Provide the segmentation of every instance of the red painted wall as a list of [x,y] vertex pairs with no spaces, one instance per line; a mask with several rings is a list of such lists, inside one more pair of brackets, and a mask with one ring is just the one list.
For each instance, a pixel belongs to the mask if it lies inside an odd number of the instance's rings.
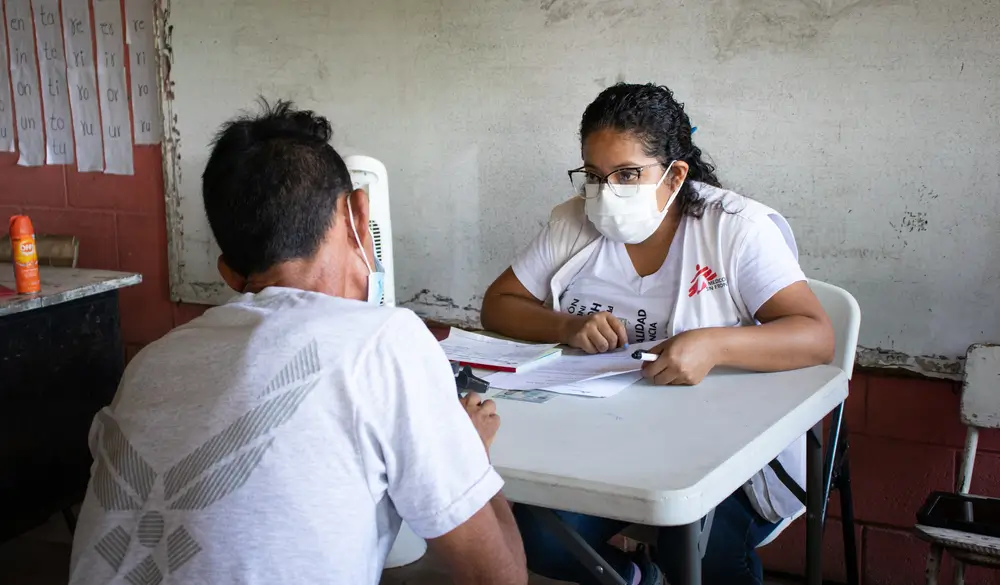
[[[6,236],[7,217],[16,213],[29,214],[37,234],[65,234],[78,236],[80,242],[79,267],[140,272],[144,277],[141,285],[123,290],[120,295],[123,336],[129,358],[144,345],[158,338],[174,327],[202,313],[206,307],[173,304],[169,302],[164,193],[161,148],[157,146],[134,146],[134,176],[122,176],[77,172],[75,165],[63,166],[17,167],[17,154],[0,153],[0,235]],[[129,66],[126,62],[126,86],[131,90]],[[8,67],[6,60],[0,66]]]
[[[857,372],[852,382],[846,417],[850,429],[852,481],[862,581],[863,585],[923,585],[928,545],[911,535],[916,512],[930,491],[953,490],[964,446],[965,430],[959,419],[960,383],[920,380]],[[760,550],[766,567],[775,571],[799,575],[803,570],[805,550],[805,521],[802,517],[772,544]],[[1000,432],[982,431],[971,492],[1000,497]],[[825,539],[824,566],[826,579],[845,583],[842,530],[838,499],[834,494]],[[1000,584],[1000,572],[976,568],[966,568],[967,585]],[[947,560],[941,573],[942,585],[951,584],[952,564]]]
[[80,241],[79,267],[141,272],[144,283],[120,292],[123,336],[131,356],[140,347],[158,338],[175,326],[192,318],[204,309],[198,306],[173,304],[169,301],[165,212],[160,146],[142,146],[134,148],[135,175],[126,177],[93,173],[79,173],[71,166],[17,167],[17,154],[0,153],[0,224],[6,226],[6,218],[13,214],[24,213],[30,215],[37,233],[76,235]]
[[[861,564],[865,585],[922,584],[927,546],[910,535],[916,511],[928,492],[953,487],[965,434],[958,417],[958,387],[954,383],[916,380],[858,373],[854,378],[847,416],[851,429],[853,473]],[[169,302],[164,199],[160,147],[135,147],[135,177],[121,177],[78,173],[71,167],[17,168],[15,155],[0,154],[0,219],[19,212],[31,215],[38,233],[67,233],[80,237],[80,267],[136,271],[143,274],[144,284],[121,292],[122,328],[130,355],[172,328],[199,315],[205,307]],[[804,520],[800,520],[774,543],[761,551],[768,569],[800,575],[804,559]],[[972,490],[1000,497],[1000,435],[991,432],[983,437]],[[835,519],[828,524],[825,567],[828,578],[843,582],[843,556],[839,522]],[[968,572],[967,584],[1000,583],[998,575],[978,569]],[[832,517],[840,514],[835,502]]]

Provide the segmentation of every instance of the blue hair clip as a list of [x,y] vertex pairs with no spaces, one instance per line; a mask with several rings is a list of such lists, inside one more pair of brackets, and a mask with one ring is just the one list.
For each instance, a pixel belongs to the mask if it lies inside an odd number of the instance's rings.
[[695,126],[691,128],[691,133],[692,135],[696,132],[698,128]]

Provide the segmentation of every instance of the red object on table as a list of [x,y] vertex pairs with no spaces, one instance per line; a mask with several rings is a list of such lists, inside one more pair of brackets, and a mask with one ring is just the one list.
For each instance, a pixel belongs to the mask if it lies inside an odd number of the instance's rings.
[[9,229],[9,236],[12,248],[12,258],[15,277],[15,287],[17,292],[23,294],[39,293],[41,289],[36,242],[33,227],[29,217],[24,215],[15,215],[10,218]]

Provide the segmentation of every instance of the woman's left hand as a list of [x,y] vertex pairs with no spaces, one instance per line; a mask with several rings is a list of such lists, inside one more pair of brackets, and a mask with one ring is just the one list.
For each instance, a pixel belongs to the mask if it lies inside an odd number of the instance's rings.
[[714,338],[716,332],[711,329],[686,331],[668,339],[649,351],[660,356],[656,361],[645,363],[642,368],[643,377],[659,385],[695,385],[701,382],[717,362],[716,357],[717,342]]

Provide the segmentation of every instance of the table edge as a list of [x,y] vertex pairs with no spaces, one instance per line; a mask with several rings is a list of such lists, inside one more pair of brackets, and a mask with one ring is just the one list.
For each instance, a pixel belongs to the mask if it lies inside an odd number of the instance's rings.
[[77,300],[90,297],[140,284],[143,279],[140,273],[133,272],[101,271],[108,273],[110,279],[87,285],[78,290],[74,289],[52,295],[37,296],[33,295],[26,295],[11,302],[0,305],[0,317],[18,314],[29,311],[58,305]]
[[[687,524],[701,518],[723,500],[707,503],[705,485],[718,481],[719,468],[709,471],[697,482],[689,486],[673,490],[656,490],[615,487],[599,482],[577,481],[535,472],[520,472],[499,466],[495,468],[505,482],[504,494],[513,502],[552,508],[552,502],[559,502],[561,510],[605,517],[634,523],[661,526],[675,526]],[[849,379],[844,372],[838,369],[838,373],[804,403],[815,401],[827,401],[831,396],[842,393],[843,397],[831,403],[829,410],[823,407],[824,413],[796,436],[803,434],[824,418],[849,396]],[[578,508],[570,503],[585,494],[591,497],[600,497],[604,502],[603,510],[615,510],[612,514],[585,506]],[[680,503],[684,503],[684,509],[671,510]],[[815,366],[815,368],[837,368],[829,365]],[[738,484],[743,485],[756,471]],[[544,492],[547,497],[531,497]]]

